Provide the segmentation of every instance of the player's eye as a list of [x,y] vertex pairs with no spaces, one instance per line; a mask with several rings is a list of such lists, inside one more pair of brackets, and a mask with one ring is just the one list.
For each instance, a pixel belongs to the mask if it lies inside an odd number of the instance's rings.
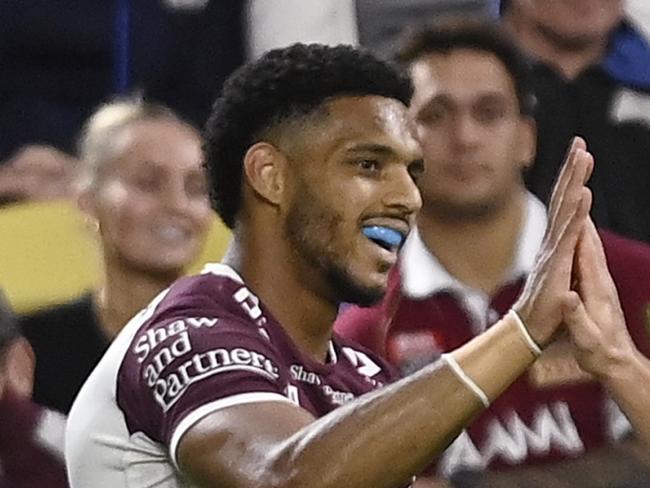
[[358,166],[365,172],[370,173],[374,173],[380,170],[380,165],[379,161],[371,159],[361,159],[357,161]]

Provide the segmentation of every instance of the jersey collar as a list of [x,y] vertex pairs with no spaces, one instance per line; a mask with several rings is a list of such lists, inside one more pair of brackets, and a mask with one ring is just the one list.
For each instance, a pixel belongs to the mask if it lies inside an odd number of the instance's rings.
[[[413,231],[409,234],[402,250],[399,263],[402,277],[402,288],[405,295],[414,298],[424,298],[442,291],[457,292],[465,296],[470,289],[451,275],[425,245],[416,226]],[[528,274],[532,271],[535,262],[535,258],[543,238],[548,220],[545,206],[532,193],[527,193],[525,221],[520,234],[515,257],[512,267],[504,279],[504,285]]]

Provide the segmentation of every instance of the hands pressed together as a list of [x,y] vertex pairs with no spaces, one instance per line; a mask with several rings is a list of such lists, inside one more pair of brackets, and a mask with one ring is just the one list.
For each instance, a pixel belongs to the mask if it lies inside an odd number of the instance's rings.
[[513,308],[519,313],[536,343],[544,347],[559,333],[566,330],[570,333],[578,362],[583,369],[600,379],[605,379],[613,366],[638,353],[628,333],[615,285],[608,270],[605,255],[600,238],[589,215],[591,204],[591,193],[586,185],[593,168],[594,161],[583,139],[576,137],[573,141],[552,195],[549,210],[549,225],[534,270],[529,277],[521,296]]
[[581,138],[575,137],[553,192],[549,212],[550,219],[534,271],[528,278],[522,294],[513,308],[522,318],[532,339],[543,348],[559,335],[568,333],[574,348],[574,354],[581,368],[605,386],[631,422],[637,437],[645,443],[650,460],[650,415],[647,407],[650,403],[650,360],[641,354],[630,337],[616,288],[609,271],[601,239],[589,215],[592,195],[586,185],[593,166],[593,159]]

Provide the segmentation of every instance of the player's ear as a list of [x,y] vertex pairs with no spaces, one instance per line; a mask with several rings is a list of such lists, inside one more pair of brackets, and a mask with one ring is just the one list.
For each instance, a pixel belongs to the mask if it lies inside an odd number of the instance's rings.
[[281,203],[286,187],[285,175],[288,162],[284,154],[271,144],[264,142],[258,142],[250,147],[245,155],[243,164],[245,176],[248,184],[257,196],[272,204],[277,205]]
[[522,169],[528,168],[532,165],[535,158],[537,145],[537,128],[534,119],[526,116],[521,118],[519,125],[519,153],[518,158],[522,165]]

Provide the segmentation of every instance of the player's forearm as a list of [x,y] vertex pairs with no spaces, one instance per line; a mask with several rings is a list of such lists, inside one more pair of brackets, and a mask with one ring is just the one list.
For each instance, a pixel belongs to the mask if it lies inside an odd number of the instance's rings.
[[644,444],[650,456],[650,361],[636,349],[633,354],[622,358],[609,368],[607,376],[602,380],[633,426],[637,437]]
[[[411,474],[425,467],[483,407],[481,401],[456,375],[443,360],[399,382],[367,395],[337,410],[302,429],[275,450],[274,469],[287,472],[286,486],[335,487],[396,487],[404,485]],[[492,400],[517,378],[535,359],[514,323],[508,318],[454,352],[453,356],[465,372]]]

